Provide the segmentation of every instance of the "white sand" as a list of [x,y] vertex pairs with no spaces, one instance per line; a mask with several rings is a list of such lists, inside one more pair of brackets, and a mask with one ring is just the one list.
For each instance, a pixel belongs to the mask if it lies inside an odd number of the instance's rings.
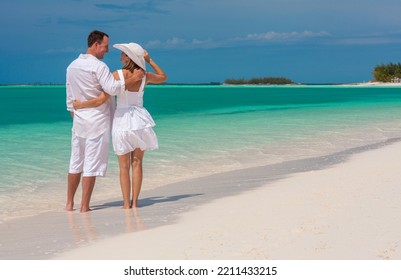
[[401,87],[401,83],[381,82],[366,82],[364,83],[345,84],[342,85],[346,86],[376,86],[381,87],[379,86],[388,87]]
[[57,256],[58,259],[194,259],[304,259],[359,260],[401,259],[401,142],[354,155],[347,162],[332,166],[324,170],[303,172],[230,197],[220,198],[192,209],[188,212],[182,213],[177,221],[166,225],[105,239]]

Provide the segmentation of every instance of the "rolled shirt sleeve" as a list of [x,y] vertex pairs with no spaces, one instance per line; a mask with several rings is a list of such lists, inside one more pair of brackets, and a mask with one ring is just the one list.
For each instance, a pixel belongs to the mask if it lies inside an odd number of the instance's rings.
[[74,111],[73,105],[73,101],[74,101],[70,84],[67,79],[66,86],[66,99],[67,111]]

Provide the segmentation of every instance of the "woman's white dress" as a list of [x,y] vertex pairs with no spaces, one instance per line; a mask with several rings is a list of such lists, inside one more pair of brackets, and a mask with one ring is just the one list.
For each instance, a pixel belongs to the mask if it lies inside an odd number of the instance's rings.
[[[147,110],[143,106],[143,100],[144,90],[146,83],[146,74],[138,91],[138,92],[125,91],[124,93],[117,96],[117,104],[113,120],[112,135],[112,139],[114,151],[117,155],[123,155],[139,148],[143,151],[158,149],[158,142],[157,137],[153,129],[155,122]],[[118,70],[120,80],[124,81],[122,70]]]

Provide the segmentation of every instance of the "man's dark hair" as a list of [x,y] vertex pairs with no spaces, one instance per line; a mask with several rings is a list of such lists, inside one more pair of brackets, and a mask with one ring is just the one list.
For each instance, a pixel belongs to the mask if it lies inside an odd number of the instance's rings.
[[104,37],[104,36],[109,37],[106,33],[96,30],[95,30],[91,32],[88,37],[88,47],[90,47],[96,42],[101,43]]

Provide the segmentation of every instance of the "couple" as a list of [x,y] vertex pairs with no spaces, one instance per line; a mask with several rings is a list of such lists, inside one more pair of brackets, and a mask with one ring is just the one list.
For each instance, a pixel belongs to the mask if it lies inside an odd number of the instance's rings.
[[[114,151],[118,156],[120,172],[120,183],[123,196],[124,208],[137,207],[138,199],[142,181],[142,161],[145,150],[152,150],[158,148],[157,138],[152,128],[155,124],[151,116],[143,106],[143,96],[145,87],[147,83],[161,84],[168,79],[162,70],[139,45],[134,43],[124,44],[115,44],[114,47],[122,51],[121,60],[123,68],[111,74],[107,65],[101,60],[108,51],[109,43],[109,37],[106,33],[99,31],[92,31],[88,37],[88,48],[86,54],[82,54],[68,66],[66,80],[67,108],[73,118],[71,149],[71,156],[68,177],[68,184],[66,210],[70,211],[74,210],[74,197],[82,177],[82,186],[81,213],[90,211],[89,205],[97,176],[105,176],[107,167],[110,139],[110,131],[113,123],[112,136]],[[146,61],[156,73],[146,72]],[[114,96],[117,96],[117,108],[114,108]],[[132,189],[132,205],[130,199],[131,187]],[[131,165],[132,167],[132,182],[130,176]]]

